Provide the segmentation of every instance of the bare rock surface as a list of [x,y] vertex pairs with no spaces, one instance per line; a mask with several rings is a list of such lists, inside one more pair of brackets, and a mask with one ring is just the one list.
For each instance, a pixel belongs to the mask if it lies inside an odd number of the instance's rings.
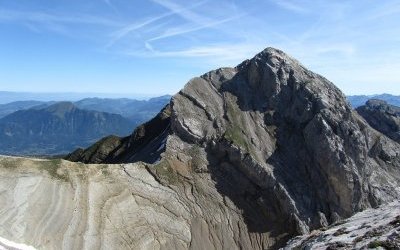
[[368,209],[353,216],[330,227],[314,231],[310,234],[297,237],[288,242],[287,246],[282,249],[293,249],[365,249],[400,249],[400,201],[392,202],[375,209]]
[[[172,112],[171,125],[173,137],[192,145],[197,145],[205,152],[206,164],[199,169],[208,169],[216,182],[220,192],[232,199],[237,206],[243,209],[249,228],[255,228],[264,238],[267,232],[285,232],[291,235],[305,233],[350,216],[358,211],[399,198],[400,158],[400,149],[399,145],[373,129],[352,110],[341,91],[325,78],[306,69],[300,63],[278,50],[268,48],[251,59],[234,68],[222,68],[193,79],[171,101]],[[174,155],[168,150],[175,145],[171,143],[167,150],[167,155]],[[252,184],[241,185],[244,181]],[[234,186],[241,186],[239,191]],[[270,222],[273,217],[276,223]]]
[[395,106],[391,105],[384,101],[375,99],[371,99],[363,106],[356,108],[357,112],[368,122],[370,126],[384,134],[399,143],[400,143],[400,107]]
[[0,226],[0,237],[16,242],[22,242],[40,249],[211,249],[267,248],[256,234],[248,231],[241,211],[215,189],[210,177],[195,177],[189,181],[176,171],[182,171],[173,169],[168,161],[150,166],[143,163],[106,165],[87,165],[57,160],[41,160],[6,157],[1,157],[0,162]]
[[[284,246],[287,240],[296,235],[303,234],[349,217],[362,210],[384,204],[400,198],[400,145],[369,126],[349,105],[341,91],[325,78],[308,70],[297,61],[279,50],[267,48],[250,60],[246,60],[235,68],[221,68],[191,80],[154,119],[136,130],[130,137],[105,140],[89,148],[70,155],[67,160],[89,163],[121,163],[109,166],[112,170],[108,177],[100,174],[101,165],[82,165],[71,163],[72,168],[66,168],[74,177],[77,165],[85,174],[84,191],[73,197],[80,181],[50,182],[48,187],[29,196],[29,200],[51,189],[51,185],[60,186],[57,197],[67,197],[64,205],[55,205],[63,210],[84,214],[79,221],[88,221],[85,225],[78,224],[73,230],[49,238],[65,242],[65,248],[76,245],[80,248],[96,247],[184,249],[274,249]],[[44,236],[31,236],[24,230],[21,234],[10,233],[9,238],[35,246],[45,244]],[[23,209],[21,223],[38,218],[45,218],[41,224],[46,226],[51,214],[31,216]],[[85,205],[75,207],[73,199],[84,199]],[[117,193],[118,199],[106,202],[113,192]],[[61,219],[53,225],[70,224],[71,217],[64,224]],[[3,190],[12,190],[16,187],[6,186]],[[117,231],[107,230],[116,224]],[[18,175],[12,183],[16,182],[24,175]],[[107,207],[92,213],[107,203]],[[0,215],[0,219],[13,217]],[[123,228],[129,230],[128,237]]]

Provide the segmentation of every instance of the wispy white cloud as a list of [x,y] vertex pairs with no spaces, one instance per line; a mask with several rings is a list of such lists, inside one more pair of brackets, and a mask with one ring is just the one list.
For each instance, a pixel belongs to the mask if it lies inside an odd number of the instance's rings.
[[302,6],[292,1],[284,0],[273,0],[273,3],[284,9],[294,12],[299,13],[307,13],[311,11],[305,7]]
[[[240,45],[225,43],[224,46],[215,45],[219,40],[210,40],[201,46],[183,42],[174,43],[164,42],[161,44],[156,42],[169,38],[174,38],[178,36],[183,36],[187,39],[194,41],[196,36],[202,34],[204,29],[212,29],[212,32],[221,34],[225,32],[224,28],[217,29],[221,26],[243,17],[247,14],[237,10],[236,6],[232,3],[223,1],[218,3],[218,8],[222,11],[216,12],[208,11],[210,6],[206,4],[209,0],[202,1],[188,7],[178,4],[177,1],[163,0],[152,0],[150,1],[166,9],[167,12],[151,17],[140,22],[130,24],[119,30],[111,34],[111,41],[107,44],[106,48],[111,49],[119,40],[123,43],[118,48],[123,51],[129,51],[129,56],[142,57],[195,57],[199,58],[212,57],[232,58],[236,55],[240,55],[239,51],[248,51],[250,46],[242,42]],[[126,39],[132,42],[122,42]],[[234,13],[229,11],[235,9]],[[135,34],[134,38],[130,35]],[[138,45],[142,42],[142,46]]]
[[111,1],[112,0],[103,0],[105,4],[109,6],[111,9],[111,10],[117,14],[119,14],[119,11],[118,10]]
[[148,42],[154,41],[162,39],[176,36],[181,35],[208,28],[211,28],[217,26],[221,24],[226,23],[244,16],[244,14],[240,15],[239,15],[227,18],[221,20],[211,21],[210,22],[195,26],[187,27],[175,27],[167,30],[161,34],[158,35],[148,40]]
[[[191,10],[194,8],[185,8],[178,4],[174,2],[167,0],[151,0],[151,1],[160,5],[166,8],[172,12],[179,15],[189,21],[192,22],[200,24],[209,23],[210,21],[207,17],[200,15],[193,11]],[[204,4],[210,0],[204,0],[206,1],[201,1],[200,4]]]
[[55,14],[57,13],[52,14],[43,12],[33,11],[20,11],[6,10],[2,9],[4,10],[0,10],[0,22],[24,22],[47,23],[67,23],[86,24],[101,25],[108,26],[112,26],[116,27],[122,24],[119,22],[101,17],[90,15],[75,15]]
[[176,6],[174,6],[174,8],[169,9],[169,11],[146,19],[138,22],[132,23],[116,31],[111,34],[112,39],[111,40],[105,47],[109,47],[113,45],[118,41],[122,39],[131,33],[140,29],[144,28],[157,22],[165,18],[170,17],[174,15],[179,14],[183,12],[187,12],[191,9],[195,8],[202,5],[203,4],[207,2],[205,1],[200,1],[188,7]]
[[157,50],[148,43],[147,42],[145,46],[148,51],[131,51],[124,54],[137,57],[144,57],[151,58],[162,57],[185,58],[204,58],[209,59],[214,63],[225,65],[233,65],[237,63],[262,50],[265,45],[261,44],[242,43],[240,44],[220,44],[204,46],[192,47],[186,49],[178,50]]
[[174,14],[173,12],[167,12],[169,13],[164,13],[160,15],[152,17],[148,19],[143,21],[130,24],[116,31],[111,34],[112,39],[111,40],[106,46],[106,47],[110,47],[118,41],[125,37],[130,33],[145,27],[158,21],[166,17],[170,16]]

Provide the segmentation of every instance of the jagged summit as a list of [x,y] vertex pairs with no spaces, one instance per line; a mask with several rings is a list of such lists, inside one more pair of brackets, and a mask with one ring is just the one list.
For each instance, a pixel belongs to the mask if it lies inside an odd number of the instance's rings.
[[[174,173],[184,179],[174,185],[178,186],[188,184],[209,194],[216,190],[229,203],[206,199],[207,206],[213,206],[225,225],[239,225],[234,229],[216,229],[213,215],[205,219],[211,234],[219,234],[233,246],[239,247],[243,242],[254,248],[277,247],[292,235],[305,233],[351,215],[358,211],[384,203],[400,197],[400,154],[400,145],[373,129],[356,113],[352,110],[342,92],[325,78],[308,70],[298,62],[279,50],[267,48],[253,58],[245,61],[233,68],[220,68],[190,80],[180,92],[173,96],[169,105],[160,115],[137,129],[131,137],[121,139],[125,146],[107,147],[107,151],[95,150],[99,145],[77,153],[70,160],[88,162],[133,162],[139,160],[148,163],[147,168],[162,183],[168,183]],[[115,151],[125,156],[122,158],[111,157]],[[130,138],[149,138],[129,143]],[[224,210],[227,206],[238,212],[228,212]],[[149,129],[155,124],[163,124],[153,130]],[[89,155],[96,155],[95,159],[87,160]],[[163,171],[155,166],[164,166]]]
[[267,48],[257,54],[252,58],[246,60],[234,68],[242,68],[240,67],[247,64],[247,63],[252,61],[261,63],[273,65],[274,66],[282,63],[301,66],[301,63],[281,50],[271,47],[267,47]]

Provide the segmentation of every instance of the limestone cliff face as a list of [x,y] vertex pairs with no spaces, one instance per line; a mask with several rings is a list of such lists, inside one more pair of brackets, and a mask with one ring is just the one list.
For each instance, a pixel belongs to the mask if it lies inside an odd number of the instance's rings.
[[275,234],[268,243],[262,241],[259,234],[248,230],[240,209],[229,199],[223,196],[215,187],[213,182],[209,176],[197,176],[192,178],[185,174],[184,169],[179,169],[179,163],[164,161],[152,166],[143,163],[106,165],[87,165],[56,160],[40,160],[4,157],[0,161],[0,225],[0,237],[33,246],[39,249],[240,249],[264,249],[276,242]]
[[[223,68],[193,79],[171,101],[172,113],[171,122],[172,136],[165,155],[171,157],[182,148],[194,145],[204,151],[201,163],[194,167],[201,172],[208,171],[216,182],[220,192],[232,199],[237,206],[256,216],[249,219],[246,224],[257,231],[263,238],[267,232],[305,233],[312,229],[320,227],[349,216],[358,211],[399,197],[400,157],[400,145],[375,131],[352,110],[341,91],[323,77],[308,70],[295,60],[278,50],[269,48],[247,61],[234,68]],[[184,140],[187,145],[174,150],[176,143]],[[270,218],[280,218],[279,223],[270,223]],[[267,211],[263,213],[255,211]]]
[[[302,234],[350,216],[358,211],[400,198],[400,145],[373,129],[355,112],[349,106],[342,92],[323,77],[308,70],[299,63],[279,50],[269,48],[234,68],[222,68],[193,79],[173,98],[170,103],[156,118],[137,129],[130,137],[106,139],[85,150],[73,153],[66,159],[90,163],[125,163],[121,165],[109,165],[114,170],[108,177],[100,174],[100,165],[81,166],[89,186],[100,188],[99,197],[115,189],[127,195],[117,200],[126,205],[118,205],[109,211],[101,203],[105,198],[95,201],[84,196],[88,206],[98,206],[102,215],[94,214],[87,217],[93,220],[105,218],[98,230],[104,229],[110,219],[118,229],[127,228],[129,237],[122,231],[89,231],[97,227],[87,224],[77,235],[79,244],[86,244],[91,235],[98,246],[117,246],[119,238],[128,238],[120,247],[127,248],[137,240],[145,247],[207,249],[263,249],[280,247],[293,235]],[[89,214],[95,208],[79,207],[77,211]],[[71,186],[71,194],[77,185],[64,183],[66,189]],[[107,191],[102,187],[109,182],[114,186]],[[66,168],[74,176],[76,165],[71,163],[74,167]],[[21,233],[22,240],[29,233]],[[28,214],[22,221],[31,219]],[[25,241],[11,238],[19,243]],[[70,242],[62,235],[64,242]],[[128,164],[139,161],[143,163]]]
[[191,233],[190,222],[192,217],[190,208],[186,205],[184,200],[192,198],[190,193],[181,197],[175,190],[161,184],[148,172],[143,164],[115,165],[92,165],[74,164],[63,161],[53,161],[12,158],[0,158],[0,235],[5,238],[17,242],[22,242],[40,249],[155,249],[159,248],[182,249],[187,248],[191,241]]

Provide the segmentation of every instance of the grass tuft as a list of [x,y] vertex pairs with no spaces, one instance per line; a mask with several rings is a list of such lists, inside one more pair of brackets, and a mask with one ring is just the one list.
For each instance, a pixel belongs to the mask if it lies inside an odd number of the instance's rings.
[[60,180],[67,182],[69,181],[69,177],[68,174],[59,174],[58,171],[61,166],[61,159],[51,159],[53,160],[44,161],[40,162],[40,164],[39,168],[48,172],[48,173],[52,178]]
[[155,165],[151,166],[151,170],[161,179],[165,181],[169,184],[173,184],[178,182],[178,176],[174,169],[171,166],[168,160],[164,159],[163,158],[160,162]]

